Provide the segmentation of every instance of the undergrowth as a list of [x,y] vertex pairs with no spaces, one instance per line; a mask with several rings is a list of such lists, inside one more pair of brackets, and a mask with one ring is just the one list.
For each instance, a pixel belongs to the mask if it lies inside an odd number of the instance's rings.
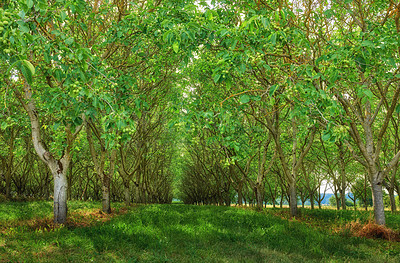
[[[354,216],[347,212],[339,213],[301,210],[301,216],[293,220],[285,219],[287,210],[267,209],[261,213],[248,209],[240,209],[233,207],[170,205],[151,205],[116,209],[112,215],[104,215],[99,212],[100,204],[91,204],[82,203],[70,206],[70,225],[40,230],[17,225],[22,219],[12,221],[18,226],[13,230],[0,233],[0,259],[13,262],[158,262],[331,262],[400,262],[400,243],[356,237],[333,231],[342,221],[344,227],[359,217],[368,219],[369,215]],[[361,226],[366,222],[359,220]],[[388,216],[388,224],[392,220]]]

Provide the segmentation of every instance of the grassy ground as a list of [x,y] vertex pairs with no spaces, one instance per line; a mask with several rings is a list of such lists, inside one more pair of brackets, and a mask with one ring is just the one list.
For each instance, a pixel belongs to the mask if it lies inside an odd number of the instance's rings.
[[[189,206],[179,204],[138,206],[126,210],[118,204],[112,216],[99,213],[100,203],[69,202],[70,221],[68,225],[61,227],[54,227],[51,223],[51,202],[32,202],[28,203],[0,203],[0,262],[323,262],[400,262],[400,243],[354,237],[339,228],[352,221],[369,221],[370,214],[364,212],[302,209],[300,217],[295,220],[287,220],[287,211],[280,209],[267,209],[261,212],[233,207]],[[388,225],[395,229],[400,229],[400,215],[387,215]]]

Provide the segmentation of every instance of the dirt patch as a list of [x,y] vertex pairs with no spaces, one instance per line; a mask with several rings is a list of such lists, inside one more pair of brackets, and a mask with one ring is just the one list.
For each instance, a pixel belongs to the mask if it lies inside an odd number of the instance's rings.
[[86,227],[91,226],[100,222],[105,222],[116,216],[121,215],[127,213],[127,208],[121,208],[116,211],[114,210],[109,214],[105,213],[100,210],[96,209],[97,210],[80,210],[72,212],[67,221],[67,222],[66,226],[70,228],[79,227]]

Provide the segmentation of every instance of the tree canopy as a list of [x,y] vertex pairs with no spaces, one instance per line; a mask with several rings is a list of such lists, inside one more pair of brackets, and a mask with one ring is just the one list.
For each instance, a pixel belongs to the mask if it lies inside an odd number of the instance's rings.
[[267,203],[274,204],[288,202],[291,216],[296,216],[298,201],[321,205],[324,184],[329,183],[335,196],[337,208],[346,208],[346,193],[353,192],[352,198],[366,204],[367,189],[371,191],[376,223],[385,225],[384,198],[385,190],[389,193],[392,210],[396,210],[395,192],[399,195],[398,169],[400,154],[398,129],[400,113],[400,3],[393,1],[354,0],[242,1],[145,0],[141,1],[109,0],[27,0],[7,0],[0,3],[0,75],[1,109],[0,122],[1,190],[8,199],[16,196],[54,198],[54,215],[56,223],[64,223],[67,217],[67,202],[69,198],[103,200],[103,212],[111,212],[111,200],[124,200],[128,202],[170,202],[174,197],[189,203],[240,204],[255,203],[260,207]]

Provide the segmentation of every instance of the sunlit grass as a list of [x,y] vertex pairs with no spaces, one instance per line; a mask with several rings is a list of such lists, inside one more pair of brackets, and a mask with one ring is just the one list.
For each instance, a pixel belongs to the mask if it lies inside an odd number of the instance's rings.
[[[32,229],[18,228],[13,231],[3,231],[0,236],[0,259],[22,262],[178,262],[385,262],[400,262],[400,247],[398,243],[375,240],[370,240],[333,234],[329,227],[337,224],[351,221],[359,217],[367,220],[368,216],[349,211],[319,210],[301,209],[302,216],[295,220],[284,219],[286,211],[281,209],[267,209],[262,212],[258,212],[251,209],[241,209],[233,207],[199,206],[189,206],[178,204],[171,205],[153,205],[133,207],[124,214],[82,226],[74,225],[39,232]],[[89,211],[99,211],[101,203],[70,203],[71,216],[78,210],[89,215]],[[387,216],[388,224],[398,225],[400,215]],[[51,203],[37,204],[41,209],[50,208],[49,212],[51,217]],[[19,209],[31,211],[29,204],[25,206],[17,205]],[[319,224],[325,224],[327,227],[314,227]],[[44,213],[34,210],[37,215]],[[1,215],[3,217],[17,217]],[[2,203],[0,209],[4,209]]]

